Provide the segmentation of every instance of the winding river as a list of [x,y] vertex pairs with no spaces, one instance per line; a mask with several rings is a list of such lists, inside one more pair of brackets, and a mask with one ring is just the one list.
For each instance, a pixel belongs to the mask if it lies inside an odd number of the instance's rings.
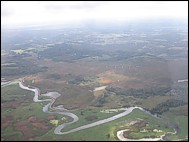
[[[65,132],[61,132],[65,127],[69,125],[78,121],[79,119],[76,115],[70,112],[66,109],[62,107],[52,107],[52,105],[55,101],[61,94],[60,94],[57,92],[49,92],[45,94],[40,94],[40,90],[38,88],[34,87],[30,88],[23,85],[21,81],[19,81],[19,84],[20,88],[31,91],[35,92],[34,93],[33,101],[36,102],[40,102],[49,101],[49,103],[44,106],[42,110],[46,113],[53,113],[65,115],[71,117],[73,120],[70,122],[64,123],[60,125],[57,126],[54,131],[55,134],[67,134],[78,131],[93,127],[99,125],[112,121],[127,115],[132,112],[136,108],[141,110],[153,116],[154,117],[158,118],[158,117],[153,115],[149,112],[145,111],[143,108],[139,107],[135,107],[123,108],[125,111],[114,116],[101,120],[88,124],[81,126]],[[39,100],[39,98],[37,98],[41,95],[42,96],[48,96],[52,99]],[[167,138],[168,135],[167,134],[162,138]],[[51,110],[57,110],[55,111],[49,111]],[[174,132],[177,133],[177,132],[178,131]]]
[[[40,102],[49,101],[49,103],[43,107],[43,112],[50,113],[56,113],[68,116],[74,119],[70,122],[62,124],[56,127],[54,131],[55,134],[67,134],[78,131],[89,128],[99,125],[115,120],[124,116],[130,113],[135,109],[137,108],[143,110],[142,108],[138,107],[133,107],[125,108],[125,111],[121,113],[106,119],[100,120],[90,124],[84,125],[66,132],[61,132],[62,129],[68,125],[74,123],[80,119],[74,114],[63,108],[58,108],[58,109],[54,107],[53,109],[52,107],[53,102],[54,104],[55,99],[59,97],[60,95],[59,93],[55,92],[49,92],[45,94],[40,94],[40,93],[39,89],[35,87],[36,88],[30,88],[23,85],[21,81],[19,81],[19,86],[23,89],[31,91],[35,92],[34,93],[33,101],[36,102]],[[38,96],[40,95],[45,96],[50,96],[52,99],[39,100]],[[51,111],[49,111],[49,108],[53,110],[54,109],[56,109],[56,111],[55,112]]]

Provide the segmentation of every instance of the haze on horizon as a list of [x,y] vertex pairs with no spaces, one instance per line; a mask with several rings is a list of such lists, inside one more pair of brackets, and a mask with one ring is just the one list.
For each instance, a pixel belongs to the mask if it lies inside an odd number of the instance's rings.
[[2,27],[7,27],[11,28],[17,26],[22,26],[45,25],[61,25],[72,24],[72,23],[76,24],[83,23],[87,21],[98,22],[121,22],[137,20],[154,19],[162,18],[175,19],[182,19],[187,20],[188,16],[188,5],[187,1],[158,1],[154,2],[146,1],[141,2],[121,1],[118,2],[114,1],[104,2],[106,1],[92,1],[88,2],[80,1],[47,1],[48,2],[41,1],[37,2],[31,1],[2,1],[1,4],[1,12],[2,12],[1,16],[2,24],[1,22]]

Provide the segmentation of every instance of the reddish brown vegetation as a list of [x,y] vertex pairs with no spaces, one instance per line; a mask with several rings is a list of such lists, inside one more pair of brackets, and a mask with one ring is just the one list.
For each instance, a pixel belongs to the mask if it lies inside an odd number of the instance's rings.
[[28,120],[25,120],[15,123],[16,128],[17,127],[21,127],[22,125],[26,125],[28,122]]
[[42,123],[32,123],[32,126],[39,127],[37,128],[44,129],[48,129],[48,126],[46,126]]
[[154,84],[154,82],[149,80],[142,80],[144,81],[140,80],[134,80],[130,81],[121,81],[117,83],[114,85],[112,86],[115,86],[123,88],[137,88],[135,89],[139,88],[143,88],[150,85]]
[[[45,121],[48,121],[57,117],[53,115],[49,115],[51,116],[47,116],[43,118],[38,118],[34,116],[32,116],[25,120],[23,120],[14,124],[14,126],[15,130],[20,131],[24,134],[23,140],[30,140],[32,137],[41,135],[47,132],[47,131],[49,127],[45,123]],[[33,127],[37,128],[38,129],[33,129]]]
[[1,119],[2,128],[7,128],[10,123],[12,119],[12,116],[6,116]]
[[127,138],[128,138],[128,137],[131,132],[132,131],[124,131],[123,134],[124,137]]
[[9,103],[5,103],[1,106],[4,107],[18,107],[20,104],[20,102],[7,102]]
[[2,105],[3,108],[10,107],[17,107],[21,105],[21,104],[25,102],[26,99],[24,98],[22,98],[16,101],[4,103]]
[[146,126],[147,123],[148,125],[148,122],[146,121],[141,121],[136,123],[132,126],[139,129]]
[[110,79],[102,78],[101,79],[99,82],[102,84],[106,85],[107,84],[111,84],[112,82]]
[[48,115],[50,116],[46,116],[45,119],[50,120],[56,119],[56,116],[54,115]]
[[37,118],[32,116],[33,117],[29,117],[28,120],[32,122],[38,121],[37,120]]

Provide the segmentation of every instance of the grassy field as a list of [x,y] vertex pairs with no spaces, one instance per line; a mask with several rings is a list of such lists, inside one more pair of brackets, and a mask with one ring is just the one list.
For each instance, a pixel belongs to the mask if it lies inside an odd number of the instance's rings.
[[[49,132],[49,133],[35,139],[36,140],[48,140],[50,137],[52,141],[53,140],[80,140],[78,141],[85,140],[89,140],[100,141],[100,140],[104,141],[113,140],[117,140],[116,136],[116,132],[120,127],[125,125],[129,122],[139,119],[143,119],[148,121],[150,126],[155,129],[162,130],[163,132],[167,132],[174,131],[168,128],[164,125],[158,122],[157,123],[157,119],[137,109],[135,109],[132,113],[128,115],[113,121],[97,126],[87,129],[79,131],[65,135],[56,135],[52,133]],[[78,121],[78,126],[80,125],[79,123],[83,123],[85,119],[81,118],[81,121]],[[69,129],[67,128],[72,126],[71,125],[64,129],[67,130]],[[90,114],[92,112],[91,110]]]
[[[148,122],[148,128],[152,129],[163,130],[159,133],[152,132],[144,133],[137,131],[130,133],[130,136],[134,138],[141,138],[147,136],[159,136],[166,132],[175,132],[164,124],[160,122],[155,118],[145,113],[138,109],[136,109],[128,115],[113,121],[97,126],[76,132],[65,135],[54,135],[54,129],[56,125],[51,122],[55,122],[61,124],[66,122],[64,121],[70,121],[70,118],[62,115],[54,114],[50,114],[42,112],[42,108],[46,103],[37,103],[33,102],[33,92],[27,91],[19,88],[18,84],[11,84],[2,88],[1,95],[2,95],[2,99],[1,103],[2,107],[2,113],[1,111],[3,126],[1,126],[2,131],[1,134],[2,134],[1,139],[4,140],[66,140],[98,140],[96,141],[105,140],[103,141],[112,140],[118,140],[116,134],[117,131],[123,128],[132,121],[141,120]],[[67,131],[77,127],[110,117],[122,112],[122,111],[111,113],[105,113],[100,111],[110,108],[107,104],[103,107],[85,107],[85,108],[73,111],[73,113],[79,117],[79,121],[73,124],[67,126],[63,131]],[[185,107],[175,108],[172,113],[168,113],[164,116],[177,123],[181,129],[181,132],[178,136],[170,137],[170,139],[182,139],[186,137],[188,132],[188,121],[187,123],[188,116],[186,116]],[[183,110],[183,114],[176,116],[175,115],[179,110]],[[110,95],[107,100],[115,98]],[[66,120],[62,120],[61,121],[62,117],[66,117]],[[40,125],[42,127],[36,127],[36,125]],[[118,98],[119,101],[124,98]],[[35,118],[35,120],[29,121]]]
[[1,140],[5,141],[10,140],[10,141],[15,140],[32,140],[34,137],[43,135],[44,134],[56,126],[50,123],[50,120],[59,120],[59,123],[65,122],[62,119],[61,121],[62,115],[54,115],[46,113],[45,113],[41,110],[45,103],[37,103],[33,102],[33,96],[34,96],[33,92],[24,90],[20,88],[19,88],[18,84],[12,84],[1,88],[1,131]]
[[[2,88],[1,93],[1,97],[2,101],[7,100],[5,101],[17,100],[23,97],[23,96],[27,98],[28,100],[32,99],[32,93],[29,91],[24,90],[19,87],[18,83],[13,83],[15,84],[11,84],[6,86]],[[27,97],[26,95],[27,93]]]
[[171,96],[151,96],[146,99],[143,99],[140,101],[142,106],[146,108],[151,109],[155,107],[159,104],[165,102],[170,99],[174,97]]
[[79,121],[77,121],[77,122],[66,127],[63,131],[67,131],[80,126],[95,122],[103,119],[108,118],[122,112],[124,111],[122,111],[111,113],[107,113],[99,112],[103,109],[101,108],[89,108],[87,109],[79,110],[72,112],[75,114],[79,117]]
[[[185,113],[187,112],[182,111],[184,107],[188,107],[186,106],[182,107],[178,107],[173,109],[170,109],[172,110],[166,113],[164,113],[163,117],[165,117],[178,124],[178,125],[181,130],[180,134],[179,134],[176,136],[171,136],[170,139],[172,140],[183,139],[188,138],[188,114]],[[175,111],[180,111],[180,114],[175,115],[173,112]]]
[[90,105],[92,101],[94,98],[94,97],[93,93],[86,89],[78,87],[79,86],[67,84],[63,86],[62,85],[61,93],[62,95],[58,98],[54,104],[55,105],[57,105],[64,104],[65,108],[71,109],[84,108],[89,105]]
[[[37,103],[33,102],[33,92],[24,90],[18,87],[18,83],[8,85],[2,88],[1,94],[2,98],[1,105],[2,103],[2,111],[1,113],[3,126],[0,128],[3,128],[1,140],[12,140],[13,136],[17,140],[117,140],[116,132],[122,128],[132,121],[135,121],[140,119],[144,120],[148,122],[149,126],[143,128],[147,128],[161,130],[164,132],[156,133],[154,132],[142,133],[134,127],[130,129],[135,131],[130,133],[129,136],[135,138],[142,138],[146,136],[159,136],[166,132],[175,132],[164,124],[160,123],[157,119],[137,109],[135,109],[132,113],[128,115],[113,121],[91,128],[73,133],[65,135],[54,135],[54,130],[58,122],[58,125],[71,120],[70,118],[66,116],[66,120],[62,120],[63,115],[52,114],[55,116],[50,117],[50,114],[42,112],[42,108],[47,102],[41,103]],[[110,108],[116,108],[121,107],[128,104],[133,104],[138,100],[133,98],[112,94],[108,94],[105,98],[105,102],[102,107],[95,107],[89,106],[82,109],[78,109],[72,112],[79,117],[79,121],[64,128],[63,132],[100,120],[114,116],[122,111],[111,113],[104,113],[100,111],[102,110]],[[177,136],[170,137],[171,140],[182,139],[187,138],[188,128],[188,123],[187,121],[188,117],[186,114],[187,107],[183,106],[169,110],[169,113],[165,113],[164,117],[168,118],[168,120],[173,121],[177,123],[181,129],[181,133]],[[62,96],[62,102],[61,99],[56,104],[64,104],[63,100],[66,99],[66,103],[70,97],[76,101],[80,100],[81,96],[77,96],[77,94],[86,94],[81,92],[82,89],[76,86],[75,90],[73,86],[68,84],[61,88],[67,93]],[[156,96],[154,97],[148,97],[148,103],[150,99],[152,101],[157,100],[160,102],[164,101],[165,99],[169,99],[170,96]],[[153,107],[150,102],[149,104],[143,99],[142,104],[146,102],[146,106]],[[33,117],[35,117],[35,122],[29,120]],[[39,128],[35,126],[40,124],[42,126]],[[42,87],[46,88],[46,84]],[[56,125],[53,123],[51,122],[56,122]],[[26,83],[32,83],[31,81]],[[85,101],[86,98],[81,101]],[[155,105],[159,103],[157,101]],[[94,136],[94,132],[97,137]],[[51,119],[46,119],[49,117]],[[24,133],[24,128],[26,129]],[[60,89],[60,86],[57,87]],[[26,128],[23,126],[26,125]],[[68,90],[72,90],[71,92]],[[22,125],[19,123],[23,123]]]

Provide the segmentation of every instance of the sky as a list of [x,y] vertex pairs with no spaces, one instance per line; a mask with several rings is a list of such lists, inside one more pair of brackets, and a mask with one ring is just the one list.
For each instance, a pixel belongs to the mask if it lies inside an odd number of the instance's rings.
[[85,1],[27,1],[1,1],[1,23],[2,27],[28,26],[37,25],[64,25],[74,23],[80,23],[88,21],[110,22],[114,21],[115,22],[121,22],[128,21],[149,19],[156,18],[171,18],[188,19],[188,1],[150,1],[152,2],[145,1],[141,2],[141,1]]

